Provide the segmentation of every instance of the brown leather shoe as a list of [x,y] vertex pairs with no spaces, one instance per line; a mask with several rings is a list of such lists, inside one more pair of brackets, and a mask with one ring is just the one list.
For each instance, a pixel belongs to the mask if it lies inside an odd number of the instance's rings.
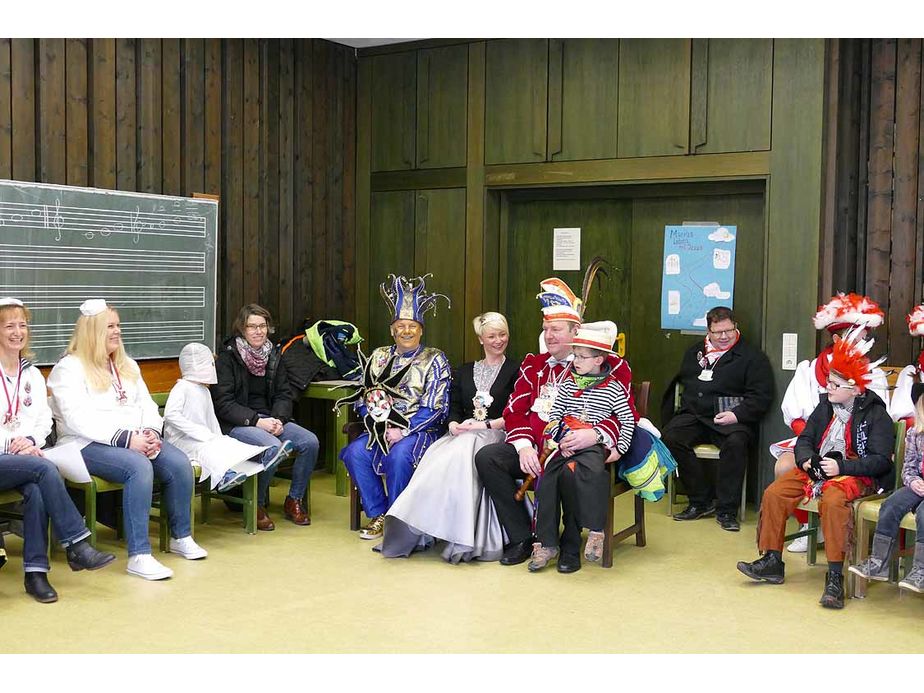
[[295,499],[287,496],[284,503],[284,511],[285,517],[297,525],[311,525],[310,515],[305,510],[300,499]]
[[257,511],[257,529],[263,531],[271,531],[275,529],[275,525],[263,507],[258,506]]

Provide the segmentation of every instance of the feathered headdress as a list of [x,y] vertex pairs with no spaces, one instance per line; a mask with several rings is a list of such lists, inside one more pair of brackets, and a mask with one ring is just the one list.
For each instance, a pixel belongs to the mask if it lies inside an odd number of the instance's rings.
[[826,329],[833,333],[852,326],[861,326],[872,329],[881,326],[884,320],[884,314],[877,303],[868,297],[853,293],[847,293],[839,292],[830,299],[828,303],[821,305],[813,319],[813,323],[816,329]]
[[426,293],[425,288],[425,280],[433,275],[429,273],[422,276],[410,279],[389,273],[387,280],[380,285],[380,292],[393,316],[391,322],[404,319],[424,324],[424,314],[431,310],[436,314],[436,302],[440,298],[447,300],[447,307],[451,307],[451,301],[447,296],[437,293]]
[[913,336],[924,336],[924,304],[919,304],[905,317],[909,328],[909,333]]
[[835,337],[832,356],[830,364],[830,370],[840,375],[851,385],[855,385],[860,393],[864,392],[867,386],[871,381],[871,372],[885,361],[885,356],[871,363],[867,355],[874,343],[874,338],[862,339],[863,326],[858,326],[852,329],[841,338]]

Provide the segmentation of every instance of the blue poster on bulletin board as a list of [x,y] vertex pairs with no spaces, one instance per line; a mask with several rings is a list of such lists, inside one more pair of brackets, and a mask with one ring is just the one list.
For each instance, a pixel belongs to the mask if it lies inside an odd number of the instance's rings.
[[720,305],[733,308],[735,257],[737,226],[714,226],[676,225],[665,227],[661,311],[661,328],[706,331],[705,313],[711,308]]

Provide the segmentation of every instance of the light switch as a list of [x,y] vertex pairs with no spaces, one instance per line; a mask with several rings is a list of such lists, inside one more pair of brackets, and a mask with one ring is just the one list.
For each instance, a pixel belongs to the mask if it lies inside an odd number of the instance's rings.
[[797,364],[797,349],[798,337],[797,333],[783,333],[782,346],[782,370],[796,370]]

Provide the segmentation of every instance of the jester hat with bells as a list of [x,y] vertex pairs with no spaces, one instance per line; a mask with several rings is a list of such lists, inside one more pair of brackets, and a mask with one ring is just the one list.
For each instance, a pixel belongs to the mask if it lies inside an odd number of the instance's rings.
[[432,274],[428,273],[422,276],[410,279],[392,274],[380,286],[380,292],[392,315],[391,323],[400,320],[412,320],[424,325],[424,314],[431,310],[436,315],[436,302],[440,298],[447,300],[447,307],[451,307],[451,301],[447,296],[437,293],[427,293],[425,289],[425,282]]

